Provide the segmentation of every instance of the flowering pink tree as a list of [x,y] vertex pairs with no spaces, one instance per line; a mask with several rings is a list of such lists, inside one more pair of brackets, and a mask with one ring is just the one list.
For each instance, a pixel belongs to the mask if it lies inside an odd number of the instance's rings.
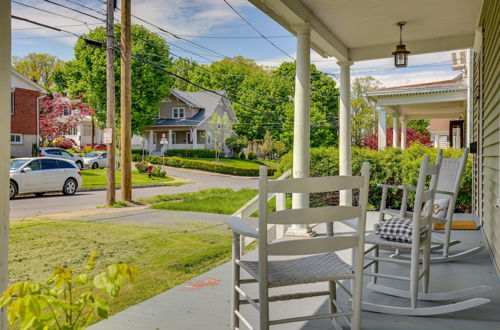
[[[407,137],[406,142],[406,147],[408,147],[413,143],[417,142],[424,146],[431,147],[434,145],[428,135],[420,134],[416,131],[407,127],[406,133]],[[369,134],[363,141],[363,145],[368,148],[375,150],[379,149],[378,148],[378,138],[377,134]],[[386,147],[392,147],[393,137],[393,128],[387,128],[386,133]],[[400,129],[398,134],[402,134]]]
[[83,96],[81,95],[74,99],[69,98],[56,93],[55,93],[52,98],[48,97],[43,98],[41,102],[40,119],[40,134],[43,144],[49,143],[69,132],[70,129],[74,129],[86,116],[92,116],[94,113],[94,109],[89,104],[82,101]]

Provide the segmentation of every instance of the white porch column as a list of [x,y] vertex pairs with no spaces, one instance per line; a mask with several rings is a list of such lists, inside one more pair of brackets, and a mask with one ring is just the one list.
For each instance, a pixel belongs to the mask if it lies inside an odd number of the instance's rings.
[[406,133],[407,125],[407,120],[403,117],[401,121],[401,148],[402,150],[406,149],[406,143],[407,137]]
[[154,133],[153,130],[150,130],[149,133],[148,145],[149,153],[151,153],[155,150],[153,150],[154,146],[153,147],[154,140],[154,136],[153,138]]
[[[310,26],[305,24],[297,27],[297,46],[296,69],[295,86],[294,109],[294,128],[293,151],[293,178],[300,178],[308,177],[310,168],[310,81]],[[305,208],[309,206],[309,194],[301,193],[297,193],[292,195],[292,202],[293,208]],[[312,230],[306,225],[292,225],[288,230],[287,234],[292,235],[307,235]]]
[[193,131],[193,137],[192,135],[193,143],[193,149],[197,149],[197,128],[194,128]]
[[386,111],[381,109],[379,110],[378,111],[378,150],[382,150],[386,148],[387,138],[386,132],[387,134],[386,125],[387,118]]
[[[352,175],[351,144],[351,115],[350,86],[350,67],[353,63],[350,61],[340,61],[336,63],[340,66],[340,88],[339,111],[339,175]],[[340,205],[352,205],[352,190],[340,191]]]
[[[8,187],[10,182],[9,175],[10,145],[10,111],[6,110],[10,109],[11,49],[11,1],[0,1],[0,103],[2,106],[2,111],[0,111],[0,188],[0,222],[0,292],[6,291],[8,283],[8,264],[9,220],[9,198]],[[0,329],[7,329],[7,319],[5,313],[5,308],[0,311]]]
[[172,131],[170,128],[168,131],[168,149],[172,149],[173,147],[173,136]]
[[399,147],[399,115],[396,113],[394,113],[393,116],[393,147]]

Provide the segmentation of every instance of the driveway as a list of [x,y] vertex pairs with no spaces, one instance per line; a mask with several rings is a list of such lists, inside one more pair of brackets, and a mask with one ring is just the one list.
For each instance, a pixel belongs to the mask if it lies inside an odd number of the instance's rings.
[[[78,192],[72,196],[64,196],[60,194],[47,195],[42,197],[26,196],[22,196],[10,201],[10,218],[13,219],[71,211],[88,209],[105,204],[106,198],[106,191],[90,191],[88,192]],[[144,198],[162,194],[174,194],[188,192],[193,192],[205,189],[214,188],[230,188],[236,190],[247,188],[257,188],[257,179],[255,178],[228,176],[186,169],[167,167],[167,172],[169,176],[174,176],[183,178],[193,182],[181,186],[144,188],[138,188],[133,190],[133,199]],[[120,191],[116,190],[116,195],[118,201],[120,198]]]

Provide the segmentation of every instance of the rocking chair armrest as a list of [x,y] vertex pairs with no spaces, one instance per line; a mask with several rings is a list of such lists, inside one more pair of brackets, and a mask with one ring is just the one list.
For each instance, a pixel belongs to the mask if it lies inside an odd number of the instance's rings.
[[454,194],[453,192],[438,190],[436,190],[436,193],[441,194],[453,196]]
[[259,232],[249,226],[239,218],[235,216],[231,216],[226,219],[227,224],[231,227],[233,231],[243,236],[251,237],[257,239],[259,238]]

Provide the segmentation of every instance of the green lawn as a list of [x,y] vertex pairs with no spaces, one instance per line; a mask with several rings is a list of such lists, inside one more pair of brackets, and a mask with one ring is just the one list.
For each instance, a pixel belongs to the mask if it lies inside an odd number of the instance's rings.
[[[255,189],[243,189],[235,192],[231,189],[228,188],[224,189],[210,189],[197,192],[172,195],[161,195],[140,201],[153,203],[152,208],[159,209],[187,211],[202,212],[224,214],[232,214],[244,205],[259,192]],[[269,209],[273,210],[275,206],[275,199],[273,198],[268,204]],[[287,208],[291,208],[291,200],[287,200]]]
[[96,262],[95,272],[107,265],[118,262],[129,263],[138,268],[140,273],[135,283],[125,285],[117,299],[111,303],[111,312],[115,313],[149,298],[207,271],[212,268],[229,260],[231,253],[231,236],[225,226],[207,229],[207,225],[200,223],[183,223],[167,228],[147,227],[121,224],[78,222],[80,221],[34,221],[12,224],[10,228],[9,263],[9,284],[19,281],[44,281],[56,266],[63,265],[79,270],[84,266],[90,254],[96,249],[101,253]]
[[[106,187],[106,169],[96,169],[94,170],[90,169],[81,171],[83,182],[82,188],[91,188]],[[169,177],[160,178],[156,177],[149,178],[147,174],[136,171],[132,171],[132,185],[137,186],[143,185],[158,184],[167,184],[168,182],[173,180],[173,178]],[[119,186],[121,182],[121,173],[118,169],[115,176],[116,178],[116,185]]]

